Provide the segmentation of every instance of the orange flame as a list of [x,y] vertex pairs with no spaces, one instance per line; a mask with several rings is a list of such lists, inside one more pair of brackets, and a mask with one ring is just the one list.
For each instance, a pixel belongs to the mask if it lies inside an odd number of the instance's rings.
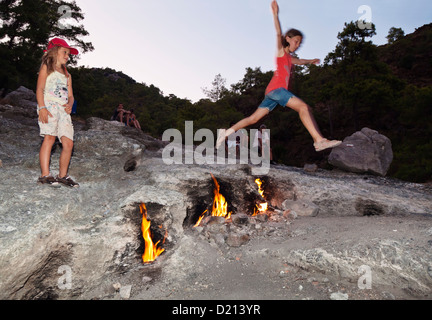
[[[152,239],[150,230],[151,222],[147,220],[147,210],[145,204],[142,203],[140,206],[140,211],[143,216],[141,231],[142,229],[143,238],[145,242],[145,248],[144,253],[142,257],[144,263],[148,263],[152,262],[166,250],[157,247],[160,241],[154,244]],[[166,234],[163,242],[165,242]]]
[[199,226],[201,222],[205,215],[205,213],[209,210],[205,210],[198,220],[196,224],[195,223],[194,228]]
[[212,216],[225,217],[223,218],[230,219],[231,217],[231,212],[228,212],[228,203],[227,203],[225,198],[220,192],[220,187],[216,179],[213,174],[211,174],[215,184],[214,195],[215,195],[213,203],[212,214]]
[[[228,221],[231,217],[231,212],[228,212],[228,203],[227,203],[225,198],[220,192],[220,186],[215,177],[212,173],[211,175],[215,184],[214,195],[214,199],[213,203],[211,216],[220,217],[224,217]],[[199,226],[200,222],[204,218],[205,214],[208,210],[207,210],[203,212],[203,213],[198,220],[198,221],[194,227],[195,227]]]
[[[268,209],[268,204],[266,201],[265,203],[257,204],[256,207],[257,207],[254,212],[254,216],[258,215],[258,213],[265,213]],[[262,188],[262,182],[260,179],[256,179],[255,182],[258,186],[259,190],[258,191],[262,198],[265,199],[264,195],[264,191]]]

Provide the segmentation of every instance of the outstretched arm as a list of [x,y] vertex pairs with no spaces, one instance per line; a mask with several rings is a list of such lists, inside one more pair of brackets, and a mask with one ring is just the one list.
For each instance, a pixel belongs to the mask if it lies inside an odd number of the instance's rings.
[[320,59],[297,59],[299,58],[292,57],[292,63],[296,65],[316,64],[320,64]]
[[279,8],[278,4],[276,0],[273,0],[271,4],[272,12],[273,14],[275,27],[277,40],[277,46],[278,56],[283,56],[284,54],[284,49],[282,43],[282,31],[280,22],[279,17]]

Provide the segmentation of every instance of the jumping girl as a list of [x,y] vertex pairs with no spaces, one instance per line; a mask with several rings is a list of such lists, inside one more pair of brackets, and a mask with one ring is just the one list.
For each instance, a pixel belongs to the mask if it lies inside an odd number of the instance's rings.
[[292,65],[319,64],[321,60],[317,59],[308,60],[304,59],[298,59],[291,56],[301,45],[303,38],[303,34],[299,31],[295,29],[290,29],[283,37],[279,17],[279,7],[277,1],[273,0],[271,6],[276,30],[277,40],[277,69],[271,81],[266,90],[264,100],[255,112],[249,117],[242,120],[227,130],[223,129],[219,131],[219,135],[216,146],[218,148],[227,137],[241,129],[254,124],[267,115],[279,105],[288,107],[298,112],[301,120],[303,124],[314,140],[314,147],[317,152],[340,145],[343,142],[334,140],[330,141],[324,138],[320,132],[311,111],[310,107],[300,99],[292,94],[288,89]]

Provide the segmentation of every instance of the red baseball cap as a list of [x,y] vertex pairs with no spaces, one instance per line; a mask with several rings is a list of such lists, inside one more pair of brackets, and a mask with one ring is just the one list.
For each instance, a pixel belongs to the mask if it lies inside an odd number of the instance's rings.
[[79,53],[77,49],[71,47],[63,40],[59,38],[53,38],[48,44],[48,46],[46,50],[43,51],[45,52],[53,48],[54,47],[62,47],[70,49],[70,53],[73,55],[78,55]]

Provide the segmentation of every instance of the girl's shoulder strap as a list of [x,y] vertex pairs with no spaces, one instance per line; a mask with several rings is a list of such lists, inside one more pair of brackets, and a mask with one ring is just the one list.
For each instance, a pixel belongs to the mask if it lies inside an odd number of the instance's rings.
[[68,79],[70,75],[69,74],[65,65],[63,65],[63,67],[65,74],[65,75]]
[[69,74],[65,65],[63,65],[63,70],[64,68],[65,75],[67,79],[67,85],[69,85],[70,74]]

